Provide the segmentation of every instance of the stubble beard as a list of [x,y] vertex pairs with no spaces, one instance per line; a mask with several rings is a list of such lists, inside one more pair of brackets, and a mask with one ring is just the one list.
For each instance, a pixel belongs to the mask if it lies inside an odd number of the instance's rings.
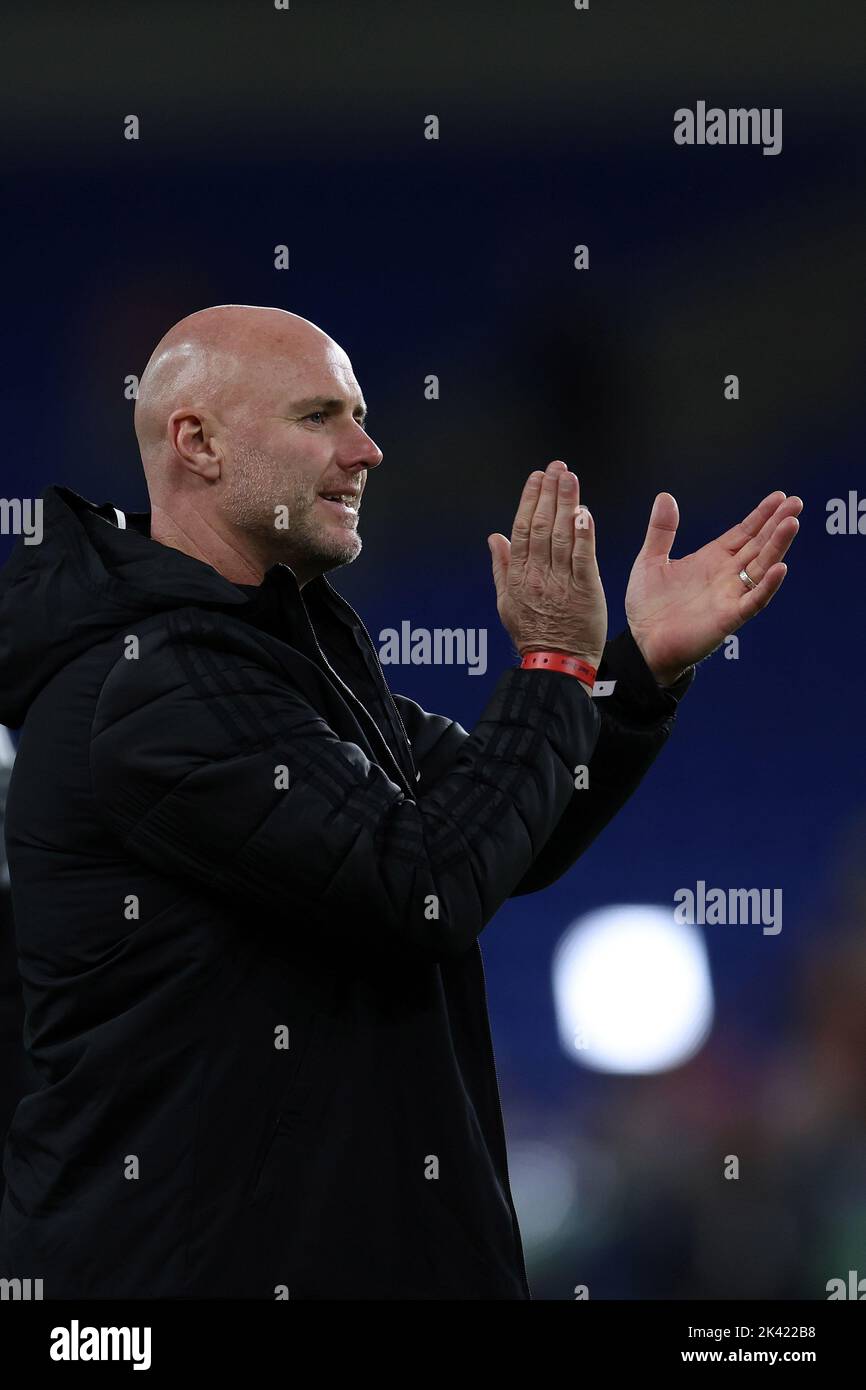
[[235,461],[221,506],[232,526],[253,548],[264,570],[281,561],[297,571],[320,573],[352,562],[361,551],[361,540],[356,528],[327,520],[318,501],[318,484],[288,471],[287,466],[260,449],[240,443],[235,446]]

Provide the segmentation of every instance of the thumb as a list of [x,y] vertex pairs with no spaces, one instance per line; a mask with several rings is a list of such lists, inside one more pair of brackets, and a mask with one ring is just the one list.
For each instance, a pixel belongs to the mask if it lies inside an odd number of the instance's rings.
[[676,501],[670,493],[662,492],[657,495],[654,501],[642,550],[644,555],[662,558],[667,558],[675,538],[679,520],[679,513]]
[[498,597],[501,597],[504,592],[507,579],[511,547],[508,539],[497,532],[487,537],[492,560],[494,582]]

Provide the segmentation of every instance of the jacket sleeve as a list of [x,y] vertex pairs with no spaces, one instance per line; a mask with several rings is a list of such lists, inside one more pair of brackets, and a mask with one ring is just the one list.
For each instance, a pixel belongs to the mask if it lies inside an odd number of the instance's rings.
[[[671,733],[678,703],[695,678],[693,666],[671,687],[659,688],[628,628],[606,644],[597,679],[617,682],[611,695],[596,697],[593,702],[601,717],[601,731],[588,767],[588,786],[575,788],[555,828],[530,867],[511,892],[513,897],[548,887],[575,863],[636,789]],[[460,725],[439,716],[426,714],[416,703],[397,696],[397,702],[412,745],[416,764],[420,771],[419,792],[423,795],[446,773],[468,734]]]
[[315,934],[317,943],[441,960],[464,953],[525,875],[572,799],[574,764],[590,760],[602,724],[594,703],[574,679],[554,673],[511,670],[503,674],[473,733],[463,733],[451,764],[434,789],[415,802],[353,743],[340,740],[266,647],[215,623],[212,615],[187,609],[140,633],[138,660],[117,659],[97,699],[90,749],[92,786],[99,812],[116,843],[153,868],[236,901],[273,932]]

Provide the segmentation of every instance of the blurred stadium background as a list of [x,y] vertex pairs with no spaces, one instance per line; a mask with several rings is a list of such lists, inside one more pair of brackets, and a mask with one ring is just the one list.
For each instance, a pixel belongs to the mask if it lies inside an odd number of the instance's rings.
[[[370,432],[386,453],[365,500],[361,559],[331,576],[376,636],[386,626],[489,628],[487,673],[451,667],[391,668],[391,687],[472,727],[511,654],[496,612],[485,535],[509,527],[526,472],[560,456],[576,471],[596,519],[612,635],[622,627],[624,585],[656,491],[672,490],[683,516],[677,555],[725,529],[777,486],[806,500],[788,578],[772,608],[741,633],[739,659],[708,658],[683,704],[673,739],[639,793],[575,868],[550,891],[508,903],[482,937],[513,1180],[535,1298],[569,1300],[583,1283],[593,1298],[824,1298],[827,1279],[866,1269],[866,916],[863,593],[865,536],[827,534],[826,502],[866,486],[863,453],[864,11],[840,0],[619,2],[443,3],[188,3],[127,7],[42,5],[4,20],[5,324],[3,497],[36,496],[50,482],[132,510],[147,507],[125,387],[169,325],[196,308],[230,302],[278,305],[313,319],[347,348],[370,407]],[[749,925],[695,927],[687,943],[661,942],[673,968],[645,970],[624,1070],[606,1070],[573,1043],[555,1005],[554,966],[579,919],[616,905],[672,911],[673,893],[700,880],[717,886],[782,888],[785,918],[778,936]],[[673,111],[697,102],[783,109],[783,152],[674,146]],[[3,898],[3,1126],[27,1078],[9,951],[9,897]],[[634,934],[658,921],[621,914],[607,930],[606,974],[632,988]],[[555,997],[572,1003],[585,984],[573,962]],[[653,1054],[673,1012],[684,1034]],[[741,400],[723,399],[723,376],[739,374]],[[573,269],[575,244],[589,244],[590,271]],[[123,139],[126,115],[140,117],[140,140]],[[274,246],[289,246],[290,269],[274,270]],[[723,1178],[728,1154],[740,1156],[740,1180]],[[439,141],[423,139],[428,114],[441,120]],[[424,399],[427,375],[440,377],[440,400]],[[622,1018],[623,996],[612,989],[609,1016]]]

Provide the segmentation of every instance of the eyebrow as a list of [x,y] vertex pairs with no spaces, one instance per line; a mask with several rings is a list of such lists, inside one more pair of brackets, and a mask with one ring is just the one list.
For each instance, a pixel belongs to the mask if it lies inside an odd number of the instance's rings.
[[[346,405],[346,401],[341,398],[327,398],[320,396],[305,399],[294,403],[290,407],[293,413],[302,414],[316,410],[324,409],[337,410],[343,409]],[[365,419],[369,411],[365,402],[361,401],[354,407],[353,414],[361,413]]]

